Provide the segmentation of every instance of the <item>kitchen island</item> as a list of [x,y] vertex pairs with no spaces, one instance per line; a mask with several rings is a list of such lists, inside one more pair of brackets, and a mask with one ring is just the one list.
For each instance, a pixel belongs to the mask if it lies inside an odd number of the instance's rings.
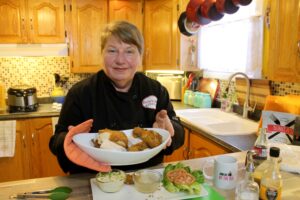
[[[51,177],[25,180],[17,181],[4,182],[0,183],[0,199],[9,199],[10,195],[18,193],[22,193],[31,191],[38,190],[54,188],[60,186],[67,186],[72,187],[73,191],[69,199],[85,199],[83,200],[93,199],[91,188],[90,179],[95,177],[95,174],[76,174],[78,175],[63,176]],[[283,179],[283,183],[282,200],[293,200],[300,199],[300,175],[292,174],[293,173],[282,172]],[[207,161],[211,159],[211,157],[207,157],[205,158],[201,158],[181,161],[193,169],[202,169],[203,164]],[[224,190],[218,189],[212,186],[216,191],[227,199],[234,199],[235,194],[233,190]],[[237,158],[239,163],[240,169],[242,169],[244,163],[246,152],[239,152],[236,153],[229,154]],[[168,164],[166,163],[153,167],[156,168],[162,168]],[[242,177],[244,170],[239,170],[239,180]],[[208,185],[212,183],[206,181]],[[148,200],[154,199],[150,197]]]

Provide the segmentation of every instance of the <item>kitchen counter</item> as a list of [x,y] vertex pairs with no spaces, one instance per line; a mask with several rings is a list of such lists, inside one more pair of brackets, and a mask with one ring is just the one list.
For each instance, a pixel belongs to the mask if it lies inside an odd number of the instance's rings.
[[55,109],[52,108],[52,104],[39,104],[38,110],[33,112],[26,112],[10,113],[5,110],[4,111],[0,111],[0,120],[12,120],[28,118],[47,117],[58,117],[59,115],[59,111]]
[[[191,123],[183,119],[181,119],[181,123],[187,128],[194,131],[207,138],[213,141],[229,150],[233,152],[244,151],[251,149],[252,149],[257,137],[255,134],[245,135],[231,135],[227,136],[221,135],[214,135],[204,132]],[[172,102],[173,105],[175,110],[188,109],[192,108],[199,109],[188,105],[186,105],[180,102]]]
[[[0,183],[0,199],[8,199],[10,195],[18,193],[22,193],[30,191],[46,189],[53,188],[60,186],[67,186],[72,187],[73,191],[69,199],[79,199],[92,200],[92,193],[90,183],[90,179],[96,176],[93,174],[76,174],[78,175],[73,175],[61,177],[52,177],[33,179],[24,180],[18,181],[4,182]],[[300,175],[292,174],[293,173],[282,172],[283,182],[282,199],[287,200],[300,199],[300,190],[299,186],[300,182]],[[188,165],[193,169],[201,169],[204,163],[211,159],[211,157],[207,157],[205,158],[201,158],[189,160],[181,161]],[[233,190],[224,190],[213,188],[217,191],[227,199],[234,199],[235,194]],[[245,152],[239,152],[230,154],[238,159],[239,165],[241,168],[245,159]],[[239,170],[239,180],[242,177],[244,170]],[[161,168],[167,165],[167,163],[159,165],[153,168]],[[153,199],[150,195],[149,200]],[[205,181],[209,184],[212,182]]]
[[230,135],[226,136],[222,135],[215,135],[204,132],[192,124],[188,122],[183,119],[181,119],[181,121],[182,125],[189,129],[194,131],[207,138],[213,141],[227,149],[233,152],[236,152],[248,150],[252,149],[257,137],[255,134],[243,135]]
[[[236,152],[251,149],[256,139],[256,135],[229,136],[221,136],[213,135],[203,132],[196,127],[189,123],[183,120],[182,119],[182,124],[189,129],[190,129],[216,142],[217,143],[233,152]],[[6,111],[0,111],[0,120],[14,120],[27,118],[50,117],[58,117],[59,115],[59,111],[52,108],[52,104],[48,103],[44,104],[40,104],[38,110],[34,112],[9,113]],[[180,101],[172,101],[173,106],[175,110],[195,108],[189,105],[184,104]]]
[[[13,120],[27,118],[46,117],[58,117],[60,112],[59,111],[52,108],[52,103],[43,103],[39,104],[38,110],[33,112],[26,112],[10,113],[6,111],[8,110],[0,110],[0,120]],[[192,106],[186,105],[182,103],[179,101],[172,101],[172,103],[174,107],[174,109],[182,109],[193,108]]]

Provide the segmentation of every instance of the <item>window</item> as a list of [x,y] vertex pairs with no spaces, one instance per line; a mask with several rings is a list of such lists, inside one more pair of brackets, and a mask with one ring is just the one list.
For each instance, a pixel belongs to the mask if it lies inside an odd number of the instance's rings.
[[204,76],[209,77],[224,78],[235,72],[243,72],[252,78],[260,78],[262,69],[263,33],[263,18],[261,13],[263,0],[254,0],[249,6],[241,6],[237,12],[233,14],[227,14],[220,20],[201,27],[198,33],[198,66],[204,70]]

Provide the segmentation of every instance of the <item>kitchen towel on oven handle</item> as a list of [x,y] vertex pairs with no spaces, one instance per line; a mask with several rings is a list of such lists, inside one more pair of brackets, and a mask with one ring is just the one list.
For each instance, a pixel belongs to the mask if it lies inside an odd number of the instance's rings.
[[[300,115],[300,103],[299,105],[300,99],[300,95],[294,95],[278,96],[268,95],[266,99],[265,105],[263,110],[270,111],[282,112],[289,113],[297,115]],[[263,127],[262,126],[262,118],[261,116],[259,124],[259,128]]]
[[5,121],[0,121],[0,157],[13,157],[15,153],[15,149],[16,131],[16,121],[14,120],[3,120]]

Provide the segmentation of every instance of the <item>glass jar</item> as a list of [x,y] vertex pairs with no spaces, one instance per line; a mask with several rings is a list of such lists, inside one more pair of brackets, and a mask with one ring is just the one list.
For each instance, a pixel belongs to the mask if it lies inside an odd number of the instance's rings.
[[208,93],[204,93],[202,94],[203,102],[203,106],[201,107],[206,108],[211,108],[212,104],[212,100],[210,94]]
[[203,103],[202,93],[200,92],[195,92],[194,95],[195,93],[194,102],[194,107],[200,108]]
[[189,90],[185,90],[184,97],[184,104],[188,104],[188,102],[189,94],[193,91]]
[[189,93],[188,100],[188,105],[189,105],[193,106],[194,104],[195,93],[192,91]]

